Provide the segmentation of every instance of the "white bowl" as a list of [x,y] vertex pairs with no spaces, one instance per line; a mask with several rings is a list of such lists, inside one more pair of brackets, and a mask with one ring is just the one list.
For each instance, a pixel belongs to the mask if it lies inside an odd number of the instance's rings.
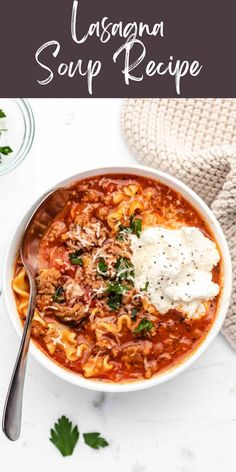
[[[68,371],[54,362],[48,357],[31,341],[30,352],[38,362],[51,372],[66,381],[79,386],[98,391],[113,392],[125,392],[143,389],[158,385],[174,377],[185,370],[188,367],[204,352],[211,343],[219,331],[225,318],[229,304],[232,285],[232,271],[230,254],[226,240],[222,230],[217,220],[212,212],[197,194],[180,181],[163,172],[151,168],[138,165],[126,165],[128,166],[100,168],[89,170],[70,177],[55,186],[66,186],[78,180],[98,175],[107,174],[117,174],[121,173],[138,175],[155,179],[177,191],[197,210],[210,227],[221,253],[223,264],[223,285],[217,315],[206,337],[195,351],[178,365],[162,373],[155,375],[150,379],[125,383],[108,383],[84,378],[78,374]],[[21,239],[24,231],[25,225],[37,203],[36,201],[29,209],[26,215],[21,218],[11,236],[5,255],[3,266],[3,293],[6,306],[7,312],[19,336],[22,334],[22,327],[16,307],[14,295],[11,286],[12,281],[15,256],[20,244]]]

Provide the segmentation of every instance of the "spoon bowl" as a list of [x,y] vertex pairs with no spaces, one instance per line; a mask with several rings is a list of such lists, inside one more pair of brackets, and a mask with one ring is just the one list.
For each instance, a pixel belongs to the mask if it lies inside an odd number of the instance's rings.
[[38,257],[40,242],[49,225],[53,220],[63,209],[68,202],[69,196],[67,189],[61,187],[52,190],[43,196],[38,203],[26,226],[22,240],[20,250],[20,255],[29,279],[30,289],[30,293],[29,304],[27,313],[21,342],[6,398],[3,415],[2,429],[8,438],[13,441],[19,438],[21,429],[22,407],[23,394],[26,366],[32,327],[32,320],[34,315],[37,289],[36,289],[35,276],[39,268]]

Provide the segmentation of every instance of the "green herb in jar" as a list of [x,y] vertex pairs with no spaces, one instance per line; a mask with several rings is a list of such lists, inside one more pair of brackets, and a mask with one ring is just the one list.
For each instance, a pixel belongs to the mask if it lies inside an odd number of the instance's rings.
[[[0,146],[0,164],[1,162],[1,155],[7,156],[14,151],[12,149],[10,146]],[[0,110],[0,119],[6,118],[6,116],[5,112],[1,109]],[[1,133],[6,131],[8,130],[4,128],[0,128],[0,135],[1,137]]]

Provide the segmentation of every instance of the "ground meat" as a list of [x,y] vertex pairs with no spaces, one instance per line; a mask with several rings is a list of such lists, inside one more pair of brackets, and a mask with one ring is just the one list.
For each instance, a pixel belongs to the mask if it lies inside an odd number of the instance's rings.
[[40,337],[46,336],[45,335],[48,329],[47,326],[42,326],[42,325],[38,323],[33,321],[32,330],[32,332],[33,336]]
[[[100,340],[96,342],[96,347],[97,345],[98,350],[101,349],[109,350],[115,347],[116,341],[113,339],[106,336],[105,336],[100,339]],[[94,351],[93,351],[94,353],[96,352]]]
[[135,345],[129,346],[124,348],[122,352],[121,361],[127,364],[138,365],[140,364],[143,365],[144,358],[151,353],[152,347],[152,343],[148,341],[141,341]]
[[110,205],[112,204],[113,200],[113,194],[109,194],[105,196],[104,201],[105,205],[109,206]]
[[92,203],[103,202],[104,198],[104,193],[94,189],[90,189],[90,190],[85,192],[85,193],[81,199],[81,201],[86,202]]
[[36,297],[36,306],[41,313],[46,307],[51,305],[52,303],[52,296],[50,295],[38,294]]
[[103,298],[96,300],[96,306],[98,309],[99,316],[100,318],[104,318],[111,315],[111,311],[107,304],[107,299]]
[[94,204],[88,203],[87,205],[83,203],[77,205],[75,209],[73,210],[72,214],[74,214],[73,221],[73,223],[77,225],[84,226],[88,224],[92,217],[92,213],[99,207],[100,207],[100,204]]
[[51,226],[47,234],[47,240],[50,245],[50,243],[54,244],[56,240],[60,239],[61,235],[66,232],[66,225],[64,222],[60,221],[55,221]]
[[89,290],[90,288],[89,293],[90,297],[88,298],[90,299],[95,296],[99,299],[99,298],[104,297],[104,294],[107,287],[107,283],[105,281],[101,280],[95,280],[92,278],[87,277],[83,279],[84,283],[84,284]]
[[55,288],[59,285],[59,281],[61,277],[61,275],[60,271],[54,268],[51,268],[47,269],[40,269],[39,273],[36,279],[37,286],[37,290],[39,294],[42,293],[46,295],[53,295],[55,292]]
[[101,207],[97,209],[96,214],[99,219],[107,221],[106,220],[109,213],[109,208],[104,206],[105,207]]
[[133,298],[136,292],[134,288],[131,289],[126,292],[124,292],[123,299],[123,303],[126,307],[129,303],[130,305],[133,301]]
[[78,323],[88,315],[88,313],[84,311],[84,307],[82,303],[76,303],[73,307],[65,306],[54,302],[54,306],[56,309],[53,313],[56,317],[61,319],[64,323],[68,324],[73,323],[74,325]]
[[97,341],[95,346],[93,347],[92,352],[94,355],[101,354],[106,354],[108,350],[109,351],[111,350],[115,343],[115,341],[105,336],[98,341]]

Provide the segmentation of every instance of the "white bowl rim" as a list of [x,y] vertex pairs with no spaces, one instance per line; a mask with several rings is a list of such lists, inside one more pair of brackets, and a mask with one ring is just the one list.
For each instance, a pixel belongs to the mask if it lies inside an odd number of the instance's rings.
[[[80,375],[65,369],[53,361],[38,348],[35,343],[31,342],[30,349],[30,354],[44,367],[50,372],[62,379],[77,386],[96,391],[111,392],[127,392],[140,390],[156,386],[173,378],[182,372],[203,354],[217,335],[223,323],[228,309],[232,287],[232,267],[230,254],[225,236],[214,214],[204,202],[194,191],[181,181],[162,171],[149,167],[130,163],[132,164],[122,164],[121,166],[99,167],[80,172],[61,181],[50,188],[68,185],[80,180],[98,175],[115,174],[124,174],[137,175],[152,178],[164,183],[178,192],[200,213],[211,229],[220,249],[223,263],[224,280],[217,315],[206,337],[191,355],[171,369],[155,375],[149,379],[120,383],[105,382],[97,380],[86,379]],[[18,243],[15,242],[19,230],[23,233],[25,224],[33,210],[37,206],[37,201],[28,207],[24,217],[19,218],[12,233],[7,246],[3,262],[2,277],[2,291],[7,314],[9,313],[12,324],[19,336],[22,336],[22,326],[16,309],[14,296],[9,282],[8,273],[13,275],[13,264],[20,238],[18,235]]]

